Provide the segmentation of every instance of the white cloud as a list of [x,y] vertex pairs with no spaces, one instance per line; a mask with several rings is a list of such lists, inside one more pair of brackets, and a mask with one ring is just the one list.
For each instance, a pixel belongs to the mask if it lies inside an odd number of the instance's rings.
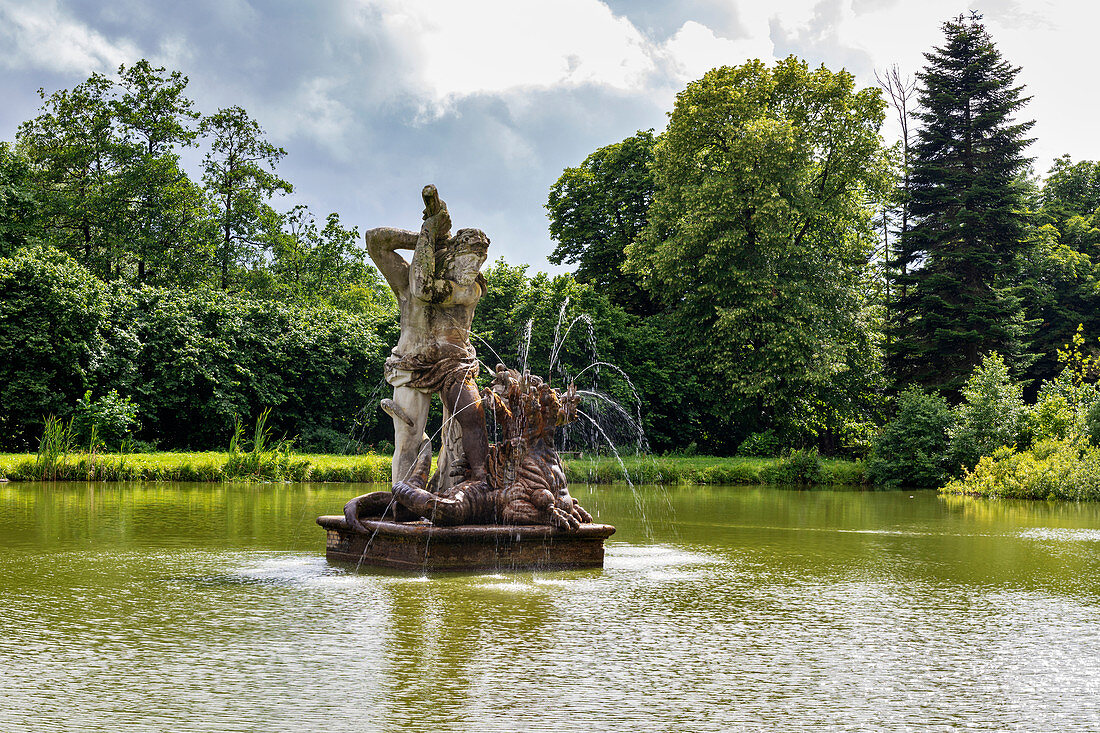
[[750,38],[733,40],[717,36],[710,28],[694,21],[687,21],[660,49],[660,55],[666,59],[675,77],[683,83],[698,78],[713,67],[739,65],[750,59],[758,58],[767,62],[773,58],[774,47],[767,33]]
[[0,66],[12,69],[45,69],[62,73],[73,72],[85,74],[93,71],[112,72],[122,63],[129,63],[141,57],[139,50],[130,42],[109,40],[101,34],[74,20],[63,12],[55,1],[32,3],[0,2]]
[[[1071,152],[1075,159],[1100,157],[1100,144],[1095,133],[1097,106],[1092,97],[1082,92],[1093,87],[1091,51],[1095,27],[1100,23],[1100,5],[1062,0],[971,0],[962,6],[955,0],[923,0],[919,3],[903,1],[870,3],[857,0],[779,0],[752,20],[758,30],[770,13],[775,25],[787,34],[790,45],[813,65],[824,63],[832,69],[851,61],[853,51],[863,54],[863,67],[850,69],[862,85],[874,85],[874,67],[882,71],[896,62],[905,75],[912,75],[925,65],[924,53],[943,43],[942,23],[974,8],[984,15],[983,22],[1006,60],[1023,69],[1017,79],[1034,98],[1021,112],[1021,117],[1038,121],[1030,133],[1038,139],[1029,154],[1036,156],[1037,171],[1045,172],[1052,159],[1062,152]],[[889,115],[885,131],[889,138],[897,135],[897,123]],[[813,23],[827,8],[829,16],[827,23]]]
[[415,66],[419,93],[440,108],[457,98],[478,94],[497,94],[517,89],[596,84],[621,89],[641,88],[647,75],[656,70],[651,44],[627,19],[615,16],[606,5],[596,0],[561,0],[551,3],[526,0],[472,0],[460,3],[449,0],[428,0],[411,4],[402,0],[372,0],[364,4],[378,14],[389,35],[400,38],[408,62]]
[[403,49],[403,73],[394,83],[408,86],[405,91],[421,99],[423,111],[430,117],[448,111],[459,98],[482,94],[507,96],[523,90],[599,86],[625,92],[646,93],[662,75],[682,82],[697,78],[714,66],[739,64],[750,58],[772,59],[773,49],[765,15],[751,37],[732,39],[720,37],[710,28],[694,20],[685,21],[674,35],[660,43],[646,37],[627,18],[617,16],[600,0],[560,0],[550,3],[527,0],[426,0],[414,3],[397,0],[362,0],[360,7],[380,28]]

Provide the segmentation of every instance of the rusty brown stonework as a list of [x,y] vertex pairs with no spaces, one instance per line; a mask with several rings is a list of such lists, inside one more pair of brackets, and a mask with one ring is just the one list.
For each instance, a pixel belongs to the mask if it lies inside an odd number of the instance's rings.
[[616,531],[611,525],[590,523],[573,532],[537,525],[520,526],[478,525],[454,527],[438,527],[425,520],[417,522],[398,522],[386,520],[362,520],[367,533],[349,528],[343,516],[321,516],[316,522],[327,530],[326,555],[330,561],[353,566],[372,568],[380,567],[422,572],[507,570],[546,570],[602,568],[604,558],[604,540]]

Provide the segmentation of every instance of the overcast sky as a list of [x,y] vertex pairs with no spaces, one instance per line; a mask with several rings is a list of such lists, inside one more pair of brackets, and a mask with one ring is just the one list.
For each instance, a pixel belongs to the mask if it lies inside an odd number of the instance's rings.
[[548,189],[566,167],[577,165],[591,151],[647,128],[662,129],[677,92],[711,67],[797,54],[811,64],[850,70],[862,86],[874,84],[874,72],[895,63],[910,75],[924,62],[921,53],[942,42],[941,22],[970,9],[978,10],[1006,59],[1023,68],[1019,78],[1033,97],[1024,114],[1034,120],[1036,169],[1044,173],[1054,157],[1068,152],[1076,159],[1100,159],[1094,74],[1100,4],[1091,1],[801,0],[333,0],[329,1],[191,0],[187,2],[0,0],[0,139],[13,140],[19,123],[37,114],[39,86],[50,92],[75,85],[94,71],[109,73],[142,57],[190,76],[189,94],[205,114],[230,104],[245,107],[288,154],[278,170],[297,190],[277,207],[306,202],[319,217],[336,210],[347,225],[419,227],[421,185],[433,181],[448,204],[456,227],[479,226],[492,238],[491,256],[557,273],[545,258],[552,249],[544,210]]

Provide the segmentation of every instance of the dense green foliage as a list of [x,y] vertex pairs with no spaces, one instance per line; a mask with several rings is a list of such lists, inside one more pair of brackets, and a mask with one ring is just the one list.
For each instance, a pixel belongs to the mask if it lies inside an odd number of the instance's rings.
[[211,137],[211,147],[203,162],[203,179],[214,203],[215,217],[219,233],[216,254],[221,289],[230,288],[232,266],[239,263],[257,265],[265,248],[263,237],[265,219],[270,217],[266,201],[277,192],[289,192],[292,186],[274,174],[274,168],[286,152],[263,139],[261,126],[239,106],[220,110],[202,121],[202,131]]
[[0,430],[2,447],[25,449],[37,444],[44,415],[67,415],[75,406],[76,400],[92,386],[104,342],[103,333],[107,317],[107,288],[85,269],[55,250],[41,247],[19,249],[14,258],[0,258]]
[[1072,342],[1058,352],[1061,373],[1041,385],[1034,405],[1022,405],[1019,387],[1010,381],[1003,362],[991,355],[966,383],[967,402],[960,406],[952,436],[951,455],[966,457],[962,476],[943,487],[945,492],[1014,498],[1100,499],[1100,451],[1097,447],[1100,392],[1095,381],[1097,358],[1086,353],[1086,342],[1079,330]]
[[[16,146],[0,145],[0,257],[35,239],[68,253],[101,280],[187,289],[206,288],[251,292],[261,297],[320,300],[359,310],[376,307],[382,290],[377,273],[363,264],[365,252],[348,244],[358,239],[358,231],[342,229],[337,214],[330,214],[323,229],[317,233],[311,214],[301,206],[282,214],[271,207],[272,198],[293,188],[274,169],[286,152],[267,141],[260,125],[238,106],[203,117],[186,96],[187,77],[141,61],[121,68],[114,78],[97,73],[71,89],[45,94],[40,115],[20,126]],[[193,181],[180,164],[183,149],[205,145],[200,182]]]
[[653,167],[655,138],[651,130],[638,133],[620,142],[600,148],[585,159],[577,168],[567,168],[551,188],[547,205],[550,220],[549,234],[558,244],[548,259],[554,264],[577,264],[575,275],[579,282],[593,284],[608,294],[612,302],[635,314],[651,314],[654,309],[653,297],[635,278],[624,273],[625,248],[635,240],[645,227],[654,188]]
[[703,418],[694,399],[699,387],[696,378],[684,364],[668,356],[674,352],[674,336],[663,328],[661,319],[637,319],[613,304],[607,294],[568,275],[549,277],[541,273],[529,278],[525,266],[511,266],[501,261],[485,269],[489,293],[479,302],[474,321],[474,343],[484,363],[499,357],[506,365],[527,367],[561,385],[575,378],[578,388],[587,391],[581,409],[586,414],[567,432],[567,443],[607,448],[609,441],[627,451],[643,447],[637,425],[640,419],[649,447],[658,451],[675,450],[701,438]]
[[[373,412],[365,414],[366,425],[355,422],[381,380],[381,363],[387,349],[378,330],[390,328],[390,318],[351,314],[321,305],[292,305],[211,291],[113,287],[103,284],[72,259],[54,249],[20,249],[13,258],[0,259],[0,359],[2,448],[27,449],[36,443],[45,416],[110,412],[104,399],[132,399],[141,428],[132,437],[165,447],[212,447],[226,444],[235,417],[251,418],[265,408],[274,408],[273,429],[300,437],[305,444],[336,451],[350,443],[352,432],[374,424]],[[114,440],[120,421],[103,414],[101,438]]]
[[138,408],[129,397],[122,397],[113,389],[98,398],[92,398],[92,390],[88,390],[78,402],[73,414],[72,423],[75,441],[93,449],[101,446],[114,450],[120,450],[132,442],[135,431],[139,428]]
[[1012,447],[1001,447],[981,459],[973,471],[967,471],[962,478],[948,482],[942,492],[1004,498],[1086,500],[1100,500],[1100,449],[1070,440],[1041,441],[1030,450],[1018,451]]
[[938,393],[927,393],[916,387],[911,387],[898,395],[895,415],[876,436],[868,466],[869,478],[876,484],[899,486],[939,487],[947,477],[947,463],[945,458],[948,446],[948,430],[951,424],[951,413],[948,404]]
[[14,152],[9,144],[0,142],[0,257],[12,254],[16,249],[32,242],[35,238],[36,229],[34,223],[38,218],[37,203],[30,179],[30,169],[26,159]]
[[701,396],[713,428],[706,437],[708,449],[731,451],[751,432],[772,427],[797,443],[828,435],[837,443],[847,442],[868,422],[873,410],[877,353],[864,288],[872,236],[867,201],[887,187],[879,128],[883,118],[883,101],[873,89],[856,90],[850,74],[810,68],[791,57],[769,68],[757,61],[713,70],[682,92],[655,149],[655,190],[645,230],[627,249],[627,266],[668,310],[668,326],[683,337],[674,358],[705,366],[706,390]]
[[1031,350],[1039,356],[1027,373],[1028,377],[1037,381],[1050,379],[1058,373],[1057,350],[1071,341],[1078,326],[1083,326],[1086,333],[1100,334],[1100,164],[1088,161],[1074,162],[1066,155],[1054,162],[1041,188],[1034,192],[1033,208],[1037,210],[1035,245],[1024,261],[1023,280],[1029,297],[1025,302],[1028,317],[1041,323],[1032,341]]
[[1019,442],[1024,424],[1025,409],[1021,386],[1011,379],[1006,362],[997,354],[987,354],[962,388],[963,401],[955,408],[949,435],[950,439],[949,459],[953,474],[960,469],[972,467],[981,456],[988,455],[997,448]]
[[945,44],[926,54],[927,64],[918,75],[921,110],[916,116],[921,123],[912,153],[908,208],[913,222],[902,238],[893,264],[894,291],[900,293],[891,312],[890,364],[896,380],[901,384],[916,383],[956,392],[984,353],[995,350],[1009,358],[1017,371],[1027,366],[1027,326],[1016,287],[1018,260],[1027,243],[1024,190],[1020,176],[1029,161],[1023,154],[1030,141],[1025,136],[1033,123],[1012,120],[1027,100],[1014,80],[1019,70],[1004,60],[981,23],[974,15],[945,23]]

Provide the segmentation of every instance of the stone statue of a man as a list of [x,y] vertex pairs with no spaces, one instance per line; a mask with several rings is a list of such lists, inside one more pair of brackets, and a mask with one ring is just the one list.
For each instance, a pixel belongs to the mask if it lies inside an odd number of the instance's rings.
[[[468,337],[476,305],[485,292],[485,280],[479,271],[486,258],[489,238],[478,229],[462,229],[451,237],[449,213],[433,185],[426,186],[422,193],[425,202],[424,221],[419,233],[384,227],[365,232],[367,251],[395,293],[400,307],[400,337],[385,364],[385,378],[394,388],[393,401],[383,401],[383,406],[394,419],[395,441],[392,481],[407,480],[420,451],[432,450],[424,432],[433,394],[440,394],[444,403],[444,436],[433,489],[437,491],[451,486],[455,478],[477,482],[485,479],[488,445],[484,412],[474,380],[478,373],[478,359]],[[411,263],[398,254],[397,250],[413,250]]]

